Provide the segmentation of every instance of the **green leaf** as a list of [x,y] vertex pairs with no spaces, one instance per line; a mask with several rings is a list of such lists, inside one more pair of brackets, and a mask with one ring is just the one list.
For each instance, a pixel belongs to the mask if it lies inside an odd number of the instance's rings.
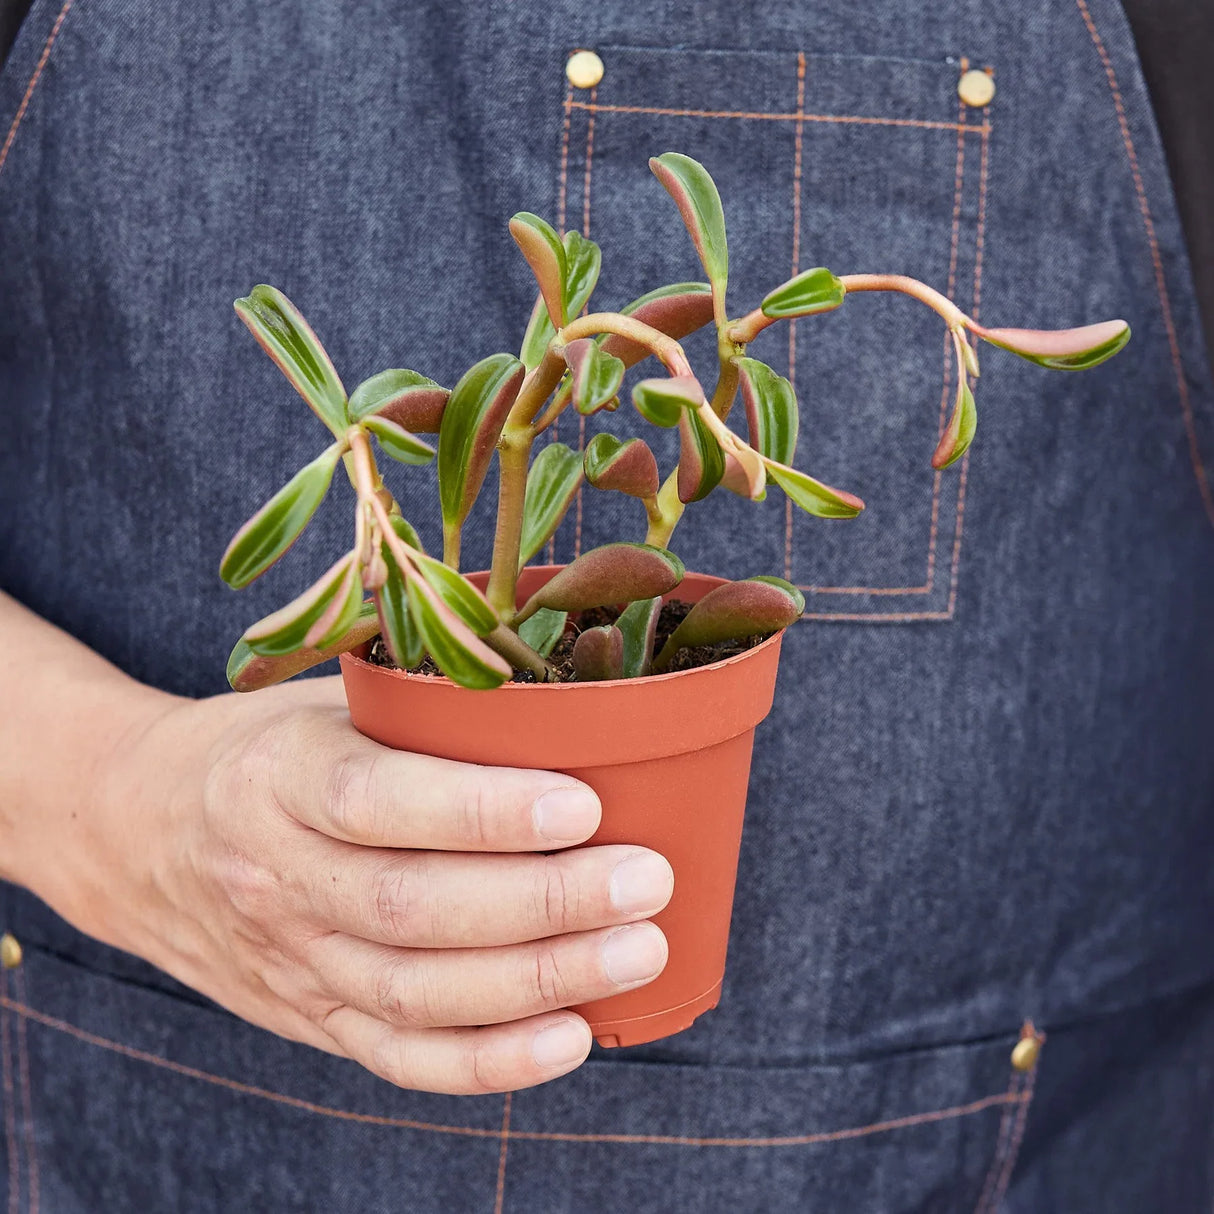
[[857,516],[864,508],[864,502],[859,498],[845,491],[834,489],[795,469],[772,460],[764,459],[768,478],[778,484],[795,504],[812,515],[825,518],[848,518]]
[[655,425],[665,428],[677,426],[686,409],[696,409],[704,397],[703,388],[694,377],[680,376],[676,377],[658,377],[641,381],[634,386],[632,395],[633,403],[642,416]]
[[704,499],[720,482],[725,470],[725,456],[716,438],[703,423],[696,411],[685,410],[679,422],[680,432],[680,453],[677,482],[679,500],[685,503]]
[[360,384],[350,397],[348,411],[351,421],[361,421],[373,415],[380,416],[411,432],[437,433],[449,394],[447,390],[425,376],[409,369],[391,369],[379,373]]
[[348,572],[355,563],[355,554],[351,551],[338,560],[310,587],[290,603],[247,628],[243,638],[253,652],[265,656],[279,656],[306,647],[305,642],[312,627],[324,614],[335,597],[346,589]]
[[933,468],[940,469],[946,468],[963,456],[971,444],[976,431],[976,408],[974,398],[965,374],[961,369],[959,386],[954,410],[949,422],[940,439],[931,461]]
[[669,152],[653,158],[649,161],[651,169],[675,201],[717,297],[723,298],[728,274],[728,253],[723,209],[718,191],[710,175],[700,163],[680,153]]
[[615,543],[602,546],[585,553],[566,566],[528,600],[514,619],[517,624],[544,607],[556,610],[577,611],[666,594],[682,580],[684,568],[678,557],[666,550],[643,544]]
[[486,476],[499,436],[524,378],[525,368],[517,358],[505,353],[488,356],[468,370],[453,389],[444,414],[439,436],[437,463],[440,499],[444,524],[450,527],[461,525],[471,508]]
[[633,601],[616,620],[615,625],[623,636],[622,678],[640,677],[649,673],[653,652],[655,634],[662,607],[662,599],[657,597]]
[[324,649],[346,633],[358,620],[364,600],[361,566],[356,559],[351,561],[336,591],[325,610],[310,627],[304,641],[304,648]]
[[[689,282],[668,285],[645,294],[621,310],[623,314],[631,316],[677,340],[713,321],[713,305],[711,287],[706,283]],[[648,347],[617,334],[609,334],[598,339],[603,350],[620,358],[627,367],[635,365],[651,354]]]
[[404,576],[388,545],[384,544],[381,550],[389,571],[385,584],[374,595],[381,635],[393,659],[401,669],[408,670],[420,665],[424,652],[421,637],[410,614]]
[[221,559],[219,574],[225,582],[237,590],[246,586],[279,559],[291,546],[313,515],[326,494],[342,450],[341,444],[334,444],[302,469],[238,530]]
[[556,232],[545,220],[529,212],[519,212],[510,219],[509,229],[535,276],[553,325],[559,329],[566,323],[565,308],[565,290],[567,263],[564,245]]
[[615,397],[622,381],[625,369],[623,360],[604,352],[593,338],[574,340],[565,347],[564,356],[572,374],[572,400],[579,412],[585,415],[592,414],[610,403]]
[[[575,318],[587,304],[597,282],[601,266],[601,252],[597,244],[575,231],[569,231],[563,238],[566,258],[565,297],[565,313],[568,320]],[[520,357],[529,371],[538,366],[555,332],[541,295],[533,309],[524,340]]]
[[369,416],[361,423],[375,436],[384,452],[396,461],[412,465],[423,465],[429,463],[435,454],[434,448],[397,424],[380,416]]
[[619,629],[613,625],[587,629],[579,634],[573,648],[572,660],[578,681],[583,682],[612,680],[623,678],[623,638]]
[[465,623],[449,608],[422,577],[409,577],[406,584],[410,613],[425,648],[445,675],[461,686],[476,689],[495,688],[512,676],[511,667],[497,654],[487,647]]
[[988,329],[968,321],[967,327],[990,343],[1013,352],[1030,361],[1047,368],[1074,371],[1089,369],[1110,358],[1126,345],[1131,335],[1130,326],[1123,320],[1118,319],[1067,330]]
[[428,556],[418,556],[417,561],[418,568],[428,584],[460,619],[479,636],[486,636],[496,628],[500,622],[496,613],[480,591],[463,576],[440,561]]
[[302,649],[276,656],[257,655],[243,638],[237,642],[229,658],[227,666],[227,679],[233,690],[239,692],[249,692],[282,682],[301,672],[354,649],[372,639],[380,628],[373,604],[367,601],[362,607],[358,619],[350,630],[323,650]]
[[420,552],[425,552],[424,546],[417,531],[409,522],[399,515],[392,515],[390,521],[394,531],[406,544]]
[[734,362],[738,369],[740,387],[748,421],[750,445],[766,457],[790,466],[795,457],[799,418],[797,400],[791,383],[765,364],[753,358],[737,357]]
[[819,267],[804,271],[775,289],[766,296],[759,307],[765,316],[775,318],[789,318],[805,316],[835,309],[843,303],[846,292],[845,284],[826,268]]
[[583,476],[582,458],[579,453],[560,443],[552,442],[542,450],[532,464],[527,476],[519,563],[520,568],[535,556],[556,530],[575,497]]
[[523,641],[543,657],[547,658],[564,634],[568,617],[567,612],[541,608],[518,628],[518,635]]
[[338,437],[342,434],[347,424],[346,399],[344,388],[327,354],[308,323],[287,297],[275,288],[263,284],[254,287],[248,296],[235,300],[234,307],[239,317],[324,424]]
[[602,432],[593,437],[585,449],[583,463],[587,479],[597,489],[618,491],[639,498],[647,498],[655,496],[660,488],[659,471],[652,451],[642,439],[635,438],[623,442],[610,433]]

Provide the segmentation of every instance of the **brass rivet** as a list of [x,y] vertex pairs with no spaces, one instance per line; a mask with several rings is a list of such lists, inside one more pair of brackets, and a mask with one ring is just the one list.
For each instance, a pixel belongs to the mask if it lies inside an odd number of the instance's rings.
[[1011,1064],[1017,1070],[1024,1072],[1031,1070],[1036,1064],[1040,1053],[1041,1044],[1037,1036],[1025,1036],[1020,1039],[1013,1049],[1011,1056]]
[[604,63],[594,51],[581,49],[568,58],[566,66],[566,74],[571,86],[581,89],[589,89],[599,84],[604,74]]
[[959,79],[958,92],[961,99],[966,105],[981,109],[990,103],[995,93],[995,85],[992,77],[985,71],[974,69],[965,72]]
[[21,945],[14,936],[6,932],[0,938],[0,965],[5,969],[14,969],[21,964],[23,956]]

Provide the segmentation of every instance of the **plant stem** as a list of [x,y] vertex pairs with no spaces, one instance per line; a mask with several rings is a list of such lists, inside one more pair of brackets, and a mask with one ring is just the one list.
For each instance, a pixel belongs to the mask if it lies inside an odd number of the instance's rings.
[[678,471],[676,467],[663,484],[655,497],[644,500],[649,519],[649,526],[644,543],[657,547],[666,548],[675,527],[681,518],[685,508],[684,503],[679,499],[677,489]]
[[527,375],[508,417],[506,425],[520,428],[530,425],[559,384],[566,370],[566,365],[560,353],[552,350],[551,343],[539,365]]
[[508,422],[499,441],[499,495],[491,570],[486,596],[502,620],[508,623],[515,616],[516,604],[515,600],[529,460],[532,438],[529,428],[515,428]]
[[458,572],[459,570],[462,531],[460,525],[450,525],[444,524],[443,531],[443,563]]
[[483,638],[484,642],[508,661],[517,669],[531,670],[541,682],[554,681],[555,667],[527,644],[510,628],[504,625],[499,625],[493,631]]
[[739,351],[736,344],[726,338],[721,342],[718,378],[711,401],[711,407],[716,416],[723,420],[727,418],[735,399],[739,383],[739,371],[733,359]]
[[840,280],[848,293],[871,291],[897,291],[917,299],[938,313],[952,328],[961,325],[966,318],[963,312],[944,295],[923,283],[910,277],[899,275],[878,275],[859,274],[842,276]]
[[592,337],[602,333],[616,334],[642,345],[661,360],[672,376],[693,376],[692,369],[680,344],[659,330],[632,317],[617,313],[591,313],[579,318],[563,328],[557,338],[565,344],[584,337]]

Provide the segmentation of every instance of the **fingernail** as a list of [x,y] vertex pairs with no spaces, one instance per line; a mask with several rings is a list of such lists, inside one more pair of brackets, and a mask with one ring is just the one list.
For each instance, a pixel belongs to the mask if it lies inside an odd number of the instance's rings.
[[533,819],[538,833],[555,842],[580,841],[590,836],[598,826],[600,815],[599,799],[589,789],[580,787],[566,787],[544,793],[534,802]]
[[656,976],[664,967],[667,955],[666,943],[661,931],[652,924],[642,923],[618,929],[609,936],[602,946],[602,958],[604,967],[610,979],[620,985],[632,984]]
[[547,1068],[564,1067],[581,1060],[587,1052],[588,1046],[586,1028],[573,1021],[565,1020],[539,1031],[533,1039],[533,1058],[538,1065]]
[[673,874],[670,864],[662,857],[654,853],[642,853],[621,861],[614,869],[610,879],[609,891],[612,904],[619,911],[630,913],[658,911],[667,903],[673,888]]

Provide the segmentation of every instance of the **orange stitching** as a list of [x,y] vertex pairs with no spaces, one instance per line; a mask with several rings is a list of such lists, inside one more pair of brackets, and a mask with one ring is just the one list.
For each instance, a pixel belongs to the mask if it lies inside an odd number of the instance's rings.
[[[1009,1104],[1005,1107],[1001,1118],[990,1167],[984,1182],[974,1214],[985,1214],[990,1208],[988,1204],[996,1179],[1000,1172],[1005,1158],[1005,1149],[1017,1106]],[[1008,1093],[1019,1093],[1022,1082],[1022,1075],[1013,1068],[1009,1082]]]
[[696,110],[638,106],[604,105],[574,101],[572,107],[594,112],[605,112],[664,116],[830,123],[853,125],[875,125],[909,127],[928,129],[976,131],[981,129],[973,125],[927,120],[801,113]]
[[[589,115],[587,128],[586,156],[583,186],[583,236],[590,237],[591,192],[595,115],[593,109]],[[579,483],[575,501],[575,536],[574,555],[575,559],[581,554],[583,519],[583,499],[584,483]],[[579,413],[578,436],[578,451],[585,449],[586,424],[586,416]],[[594,104],[598,88],[592,88],[590,105]]]
[[503,1114],[501,1132],[501,1146],[499,1158],[495,1206],[495,1214],[502,1214],[504,1202],[505,1183],[512,1098],[512,1093],[506,1092],[504,1100]]
[[8,980],[6,972],[0,990],[4,992],[0,997],[0,1072],[2,1079],[4,1106],[4,1120],[8,1165],[8,1204],[9,1214],[18,1214],[20,1202],[20,1181],[15,1108],[10,1059],[10,1042],[7,992]]
[[[503,1130],[437,1124],[354,1112],[325,1106],[209,1073],[105,1038],[1,995],[0,1006],[52,1029],[123,1056],[246,1095],[255,1096],[307,1112],[353,1122],[479,1138],[501,1138]],[[1016,1103],[1024,1098],[1001,1092],[969,1103],[855,1127],[798,1136],[763,1138],[700,1138],[660,1135],[588,1134],[510,1130],[511,1140],[708,1147],[755,1148],[797,1146],[846,1140],[978,1113],[993,1107]]]
[[1176,381],[1188,443],[1191,463],[1198,482],[1199,491],[1209,520],[1214,525],[1214,499],[1198,443],[1192,406],[1184,371],[1157,237],[1117,78],[1109,55],[1092,19],[1085,0],[1076,0],[1081,15],[1104,67],[1129,163],[1149,244],[1158,295]]
[[[22,1100],[29,1189],[28,1204],[28,1214],[39,1214],[39,1172],[35,1136],[26,1027],[25,1019],[18,1017],[16,1028],[17,1051]],[[15,984],[17,996],[22,1002],[26,1002],[26,987],[23,969],[19,967],[15,972]]]
[[[794,155],[794,191],[792,252],[790,277],[795,277],[799,271],[800,237],[802,192],[803,146],[804,122],[799,118],[795,130]],[[785,498],[785,578],[791,580],[793,532],[792,499]],[[795,397],[796,379],[796,322],[794,318],[788,324],[788,350],[789,380]],[[798,52],[796,111],[799,117],[804,111],[804,101],[806,60],[803,52]]]
[[1034,1094],[1037,1069],[1035,1065],[1029,1073],[1021,1095],[1015,1125],[1005,1158],[1003,1171],[992,1197],[990,1210],[997,1211],[1003,1200],[1017,1161],[1027,1122],[1028,1111]]
[[74,0],[65,0],[48,37],[34,71],[29,81],[0,153],[0,172],[2,172],[18,130],[23,120],[34,92],[49,58],[54,43]]

